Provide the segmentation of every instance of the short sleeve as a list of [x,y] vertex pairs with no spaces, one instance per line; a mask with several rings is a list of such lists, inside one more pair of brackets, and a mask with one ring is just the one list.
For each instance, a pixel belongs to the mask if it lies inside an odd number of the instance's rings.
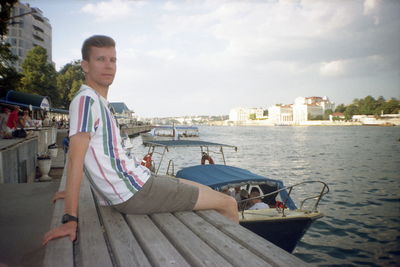
[[87,95],[77,95],[72,101],[70,105],[69,111],[70,115],[70,124],[69,135],[72,136],[78,133],[83,132],[87,132],[93,135],[96,131],[97,127],[96,126],[98,122],[98,117],[97,110],[95,107],[95,100],[91,97]]

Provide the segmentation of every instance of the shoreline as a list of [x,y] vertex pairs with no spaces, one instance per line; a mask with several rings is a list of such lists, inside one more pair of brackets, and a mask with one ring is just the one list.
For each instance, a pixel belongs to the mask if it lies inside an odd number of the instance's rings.
[[292,123],[276,124],[267,123],[263,122],[255,123],[257,122],[251,122],[231,123],[221,122],[223,121],[219,122],[214,122],[205,124],[201,124],[199,125],[214,126],[240,126],[244,127],[249,126],[253,126],[276,127],[299,127],[322,126],[362,126],[385,127],[399,127],[400,125],[400,124],[389,123],[375,124],[364,124],[360,122],[335,122],[323,121],[321,124],[321,121],[317,121],[314,123],[310,123],[310,121],[305,122],[296,124]]

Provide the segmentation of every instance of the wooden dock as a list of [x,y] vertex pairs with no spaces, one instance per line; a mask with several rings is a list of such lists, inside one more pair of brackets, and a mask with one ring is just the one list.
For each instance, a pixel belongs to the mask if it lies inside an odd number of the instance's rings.
[[151,129],[155,127],[151,125],[128,125],[126,126],[121,128],[121,130],[120,130],[122,135],[128,135],[129,137],[133,137],[138,135],[141,133],[147,132],[151,130]]
[[[304,262],[241,226],[232,222],[214,211],[162,213],[150,215],[124,215],[109,207],[98,206],[86,178],[83,180],[79,208],[79,223],[77,240],[73,243],[67,238],[51,241],[47,245],[44,262],[44,267],[63,266],[225,266],[308,266]],[[51,224],[51,228],[59,225],[64,211],[63,200],[56,202]],[[60,189],[65,187],[65,170],[60,185]]]

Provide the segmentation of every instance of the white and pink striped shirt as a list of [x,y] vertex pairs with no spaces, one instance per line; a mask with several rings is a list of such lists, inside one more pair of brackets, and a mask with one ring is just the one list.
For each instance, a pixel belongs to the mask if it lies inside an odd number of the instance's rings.
[[128,158],[122,146],[122,140],[120,135],[120,131],[113,115],[109,108],[108,101],[91,88],[83,84],[79,91],[75,96],[70,105],[69,111],[70,117],[70,124],[69,135],[72,136],[80,132],[90,132],[91,138],[84,162],[85,172],[102,205],[115,205],[126,201],[133,196],[136,192],[140,190],[151,174],[147,168],[137,163],[132,159]]

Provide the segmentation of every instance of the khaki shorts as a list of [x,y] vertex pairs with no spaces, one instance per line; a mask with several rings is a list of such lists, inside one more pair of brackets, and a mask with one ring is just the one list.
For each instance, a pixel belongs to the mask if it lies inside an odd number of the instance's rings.
[[136,193],[130,199],[123,203],[113,206],[119,211],[126,214],[146,214],[168,212],[193,210],[198,198],[199,190],[197,187],[180,182],[179,179],[167,176],[156,176],[152,175],[144,185],[140,191]]

